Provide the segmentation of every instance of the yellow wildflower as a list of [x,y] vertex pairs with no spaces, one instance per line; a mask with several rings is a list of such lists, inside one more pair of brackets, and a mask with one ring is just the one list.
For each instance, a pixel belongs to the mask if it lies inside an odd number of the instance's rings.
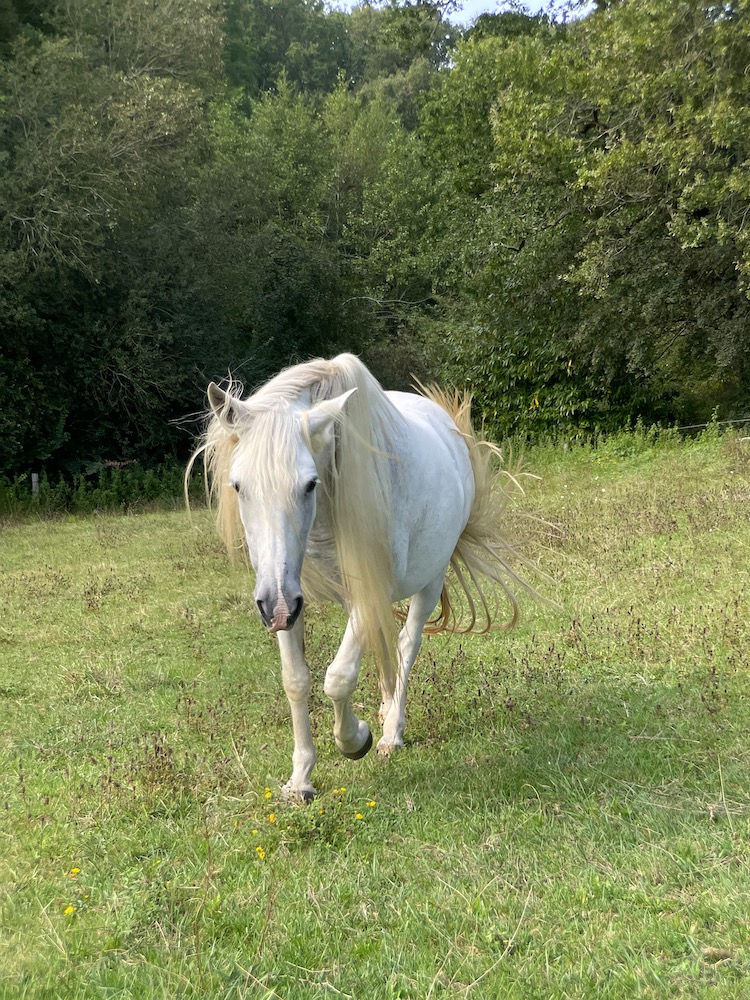
[[359,820],[363,820],[364,817],[362,813],[357,813],[356,815],[356,819]]
[[259,859],[263,860],[266,856],[266,852],[262,846],[258,845],[255,850]]
[[64,911],[65,916],[66,915],[71,915],[75,913],[77,909],[77,907],[71,904],[72,905],[68,905]]
[[276,815],[274,812],[270,812],[268,816],[268,822],[272,824],[276,822]]
[[76,878],[78,874],[80,874],[81,869],[78,867],[73,867],[68,874],[70,878]]
[[270,799],[272,797],[272,793],[270,788],[266,786],[264,794],[266,799]]
[[368,807],[373,808],[377,805],[375,800],[370,800],[366,803]]

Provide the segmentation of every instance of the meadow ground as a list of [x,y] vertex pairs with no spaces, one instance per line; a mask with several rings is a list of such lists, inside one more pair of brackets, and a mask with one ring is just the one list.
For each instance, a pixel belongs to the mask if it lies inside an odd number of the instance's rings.
[[[410,688],[407,748],[387,762],[372,755],[355,764],[336,755],[330,733],[331,711],[321,694],[322,669],[337,646],[343,617],[329,608],[309,616],[308,655],[319,680],[311,709],[320,758],[315,777],[321,795],[309,809],[283,808],[276,797],[290,770],[291,735],[275,649],[255,616],[248,573],[229,569],[206,512],[102,516],[4,524],[0,543],[0,995],[4,998],[282,998],[286,1000],[470,997],[495,998],[748,997],[750,989],[750,443],[711,432],[692,442],[625,434],[597,448],[536,448],[528,459],[544,479],[527,490],[526,506],[558,525],[539,559],[557,581],[554,607],[524,599],[522,626],[508,636],[427,639]],[[364,677],[357,695],[362,714],[375,725],[379,698],[372,677]]]

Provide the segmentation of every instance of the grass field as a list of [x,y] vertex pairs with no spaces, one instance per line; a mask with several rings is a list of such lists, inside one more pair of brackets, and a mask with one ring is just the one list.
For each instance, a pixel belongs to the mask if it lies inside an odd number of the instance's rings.
[[[284,809],[275,796],[290,772],[291,734],[274,645],[256,619],[247,572],[228,568],[206,514],[162,513],[4,524],[0,541],[0,996],[10,998],[281,998],[285,1000],[414,998],[749,997],[750,986],[750,444],[711,432],[691,442],[629,434],[596,448],[538,448],[527,457],[544,479],[528,491],[527,506],[559,526],[541,560],[556,579],[557,608],[525,599],[522,625],[509,636],[427,639],[410,688],[407,748],[390,760],[347,761],[334,752],[330,708],[322,696],[322,669],[337,646],[343,617],[330,609],[310,615],[308,652],[320,679],[312,707],[320,760],[314,776],[321,795],[309,809]],[[373,678],[365,677],[358,692],[362,715],[376,725],[378,698]]]

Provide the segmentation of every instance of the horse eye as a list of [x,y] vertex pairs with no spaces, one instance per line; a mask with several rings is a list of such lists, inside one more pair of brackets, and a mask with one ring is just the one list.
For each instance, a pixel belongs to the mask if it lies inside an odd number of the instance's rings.
[[239,482],[234,482],[230,484],[234,490],[235,490],[238,494],[240,490],[240,486]]
[[317,485],[317,480],[313,479],[308,482],[305,488],[305,493],[310,494],[314,491]]

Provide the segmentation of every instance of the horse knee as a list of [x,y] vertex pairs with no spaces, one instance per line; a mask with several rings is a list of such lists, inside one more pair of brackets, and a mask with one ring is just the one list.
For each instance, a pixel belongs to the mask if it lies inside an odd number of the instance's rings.
[[334,702],[348,699],[356,688],[358,673],[356,666],[349,664],[338,664],[334,661],[328,669],[324,682],[324,692]]
[[290,672],[282,672],[282,682],[287,699],[291,702],[308,701],[311,691],[311,681],[309,671],[305,676]]

